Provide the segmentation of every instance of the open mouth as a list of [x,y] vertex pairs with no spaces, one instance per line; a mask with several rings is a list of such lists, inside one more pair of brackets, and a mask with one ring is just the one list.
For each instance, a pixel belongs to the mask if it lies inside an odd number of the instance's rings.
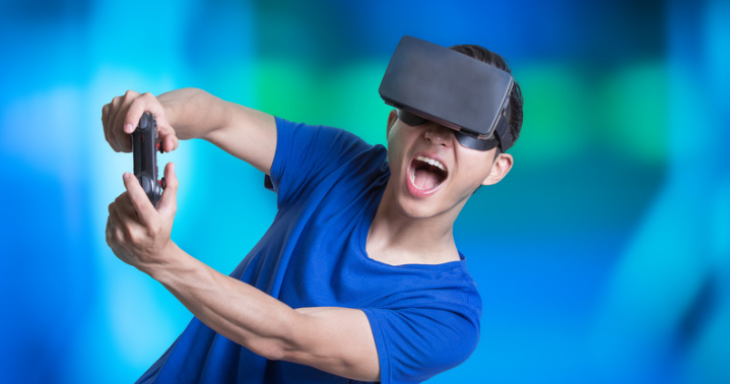
[[411,184],[417,189],[421,191],[429,191],[433,190],[442,184],[446,180],[448,173],[445,166],[439,161],[425,156],[419,155],[412,160],[409,169],[409,175]]

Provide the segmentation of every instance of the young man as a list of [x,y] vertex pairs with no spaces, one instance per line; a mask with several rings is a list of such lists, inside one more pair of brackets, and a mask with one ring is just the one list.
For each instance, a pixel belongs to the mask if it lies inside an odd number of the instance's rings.
[[[179,141],[200,137],[265,172],[267,186],[277,192],[279,210],[270,229],[230,276],[221,275],[183,251],[169,238],[176,210],[177,181],[172,162],[165,167],[166,188],[156,210],[133,175],[123,174],[127,190],[110,205],[106,241],[118,257],[159,281],[196,316],[184,332],[160,359],[137,382],[141,383],[279,383],[420,382],[464,362],[477,346],[482,302],[453,239],[453,223],[466,202],[478,187],[500,182],[514,163],[505,146],[480,151],[462,145],[453,130],[429,121],[405,123],[394,109],[386,119],[387,148],[369,145],[350,133],[333,128],[292,123],[249,108],[223,101],[201,90],[183,89],[156,96],[129,91],[102,108],[105,137],[116,152],[131,152],[130,135],[145,110],[155,114],[164,151],[176,150]],[[510,96],[510,135],[516,140],[522,122],[522,97],[516,82]],[[479,46],[459,46],[450,48],[508,71],[503,58]]]

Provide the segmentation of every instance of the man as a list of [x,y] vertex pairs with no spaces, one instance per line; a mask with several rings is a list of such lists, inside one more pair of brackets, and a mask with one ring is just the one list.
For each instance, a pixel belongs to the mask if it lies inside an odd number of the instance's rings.
[[[482,302],[453,239],[453,223],[469,197],[482,185],[497,184],[509,171],[514,161],[505,144],[489,150],[476,150],[462,145],[453,130],[427,120],[407,119],[394,109],[387,118],[388,149],[370,145],[344,130],[289,122],[249,108],[223,101],[201,90],[182,89],[157,96],[129,91],[102,108],[105,137],[116,152],[131,152],[130,135],[145,110],[156,116],[163,151],[176,150],[179,140],[198,138],[207,140],[265,173],[267,187],[277,192],[279,211],[270,229],[230,276],[222,275],[188,255],[170,239],[175,212],[178,184],[172,162],[164,170],[167,186],[155,210],[134,176],[124,173],[125,192],[110,205],[106,241],[118,257],[159,281],[196,316],[185,331],[160,359],[139,379],[140,383],[275,383],[420,382],[464,362],[477,345]],[[516,82],[509,96],[511,143],[518,137],[522,120],[522,96]],[[503,58],[479,46],[458,46],[450,48],[508,71]]]

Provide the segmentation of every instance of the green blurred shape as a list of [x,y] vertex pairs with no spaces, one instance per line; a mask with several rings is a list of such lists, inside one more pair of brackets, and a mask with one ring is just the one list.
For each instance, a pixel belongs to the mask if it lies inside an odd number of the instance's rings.
[[[669,78],[664,63],[658,62],[635,63],[624,67],[605,78],[601,100],[604,107],[599,111],[606,128],[601,131],[606,140],[616,144],[622,154],[631,160],[653,165],[661,165],[666,161],[668,141],[668,112]],[[687,127],[689,136],[693,128]]]
[[589,140],[598,127],[590,118],[595,115],[591,109],[592,96],[588,89],[583,73],[576,68],[566,64],[550,63],[543,63],[513,69],[513,73],[522,90],[524,102],[524,118],[522,131],[512,153],[522,161],[533,163],[549,160],[560,160],[573,157],[585,150]]
[[388,113],[393,108],[386,105],[379,95],[378,90],[381,81],[387,67],[388,61],[378,62],[374,61],[355,63],[336,72],[329,79],[329,92],[328,99],[331,107],[323,117],[325,124],[347,129],[372,144],[386,144],[386,137]]
[[250,61],[230,61],[232,62],[220,63],[214,66],[210,66],[207,70],[196,73],[194,81],[199,87],[224,100],[255,108],[254,92],[257,86],[254,68]]
[[326,100],[322,100],[327,93],[322,81],[313,70],[300,63],[277,60],[260,60],[252,70],[253,84],[256,103],[256,108],[268,113],[293,121],[312,123],[325,109]]
[[372,144],[385,143],[385,133],[389,108],[384,103],[378,93],[378,88],[388,62],[361,62],[329,71],[325,71],[302,63],[271,60],[264,60],[259,63],[253,72],[256,108],[289,120],[316,125],[328,125],[345,129],[356,134]]

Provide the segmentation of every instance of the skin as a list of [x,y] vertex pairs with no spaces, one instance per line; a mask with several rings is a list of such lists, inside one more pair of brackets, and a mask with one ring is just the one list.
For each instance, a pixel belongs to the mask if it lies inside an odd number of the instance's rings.
[[[459,144],[452,130],[432,122],[412,127],[398,119],[394,109],[389,115],[387,128],[388,154],[391,176],[370,229],[366,248],[370,257],[394,265],[413,263],[436,264],[460,259],[453,237],[453,224],[466,202],[479,185],[491,185],[500,181],[512,168],[513,158],[508,154],[501,154],[495,159],[495,149],[488,151],[480,151],[464,147]],[[425,198],[419,198],[410,193],[406,187],[410,162],[414,155],[425,151],[438,156],[447,169],[449,174],[437,193]]]
[[[266,358],[303,364],[337,375],[361,381],[380,381],[380,370],[377,351],[367,316],[358,309],[326,307],[294,309],[248,284],[217,272],[180,249],[170,238],[176,212],[178,183],[172,163],[167,163],[164,172],[167,186],[155,210],[135,177],[129,173],[122,175],[125,191],[110,204],[105,240],[117,257],[160,282],[199,319],[218,333]],[[476,186],[494,184],[503,178],[512,166],[512,156],[501,153],[495,161],[493,151],[483,152],[461,147],[449,129],[430,123],[413,128],[399,121],[394,110],[388,117],[387,128],[391,176],[370,229],[366,247],[371,258],[395,265],[410,263],[435,264],[459,259],[452,235],[454,221]],[[269,175],[276,147],[276,128],[274,118],[268,114],[221,100],[203,91],[192,89],[181,89],[157,96],[129,91],[101,108],[105,136],[112,149],[118,152],[131,152],[130,134],[145,111],[151,111],[157,119],[160,142],[165,151],[176,150],[180,139],[203,138]],[[414,197],[405,186],[409,160],[418,151],[429,151],[439,155],[449,170],[449,176],[437,193],[426,198]]]

